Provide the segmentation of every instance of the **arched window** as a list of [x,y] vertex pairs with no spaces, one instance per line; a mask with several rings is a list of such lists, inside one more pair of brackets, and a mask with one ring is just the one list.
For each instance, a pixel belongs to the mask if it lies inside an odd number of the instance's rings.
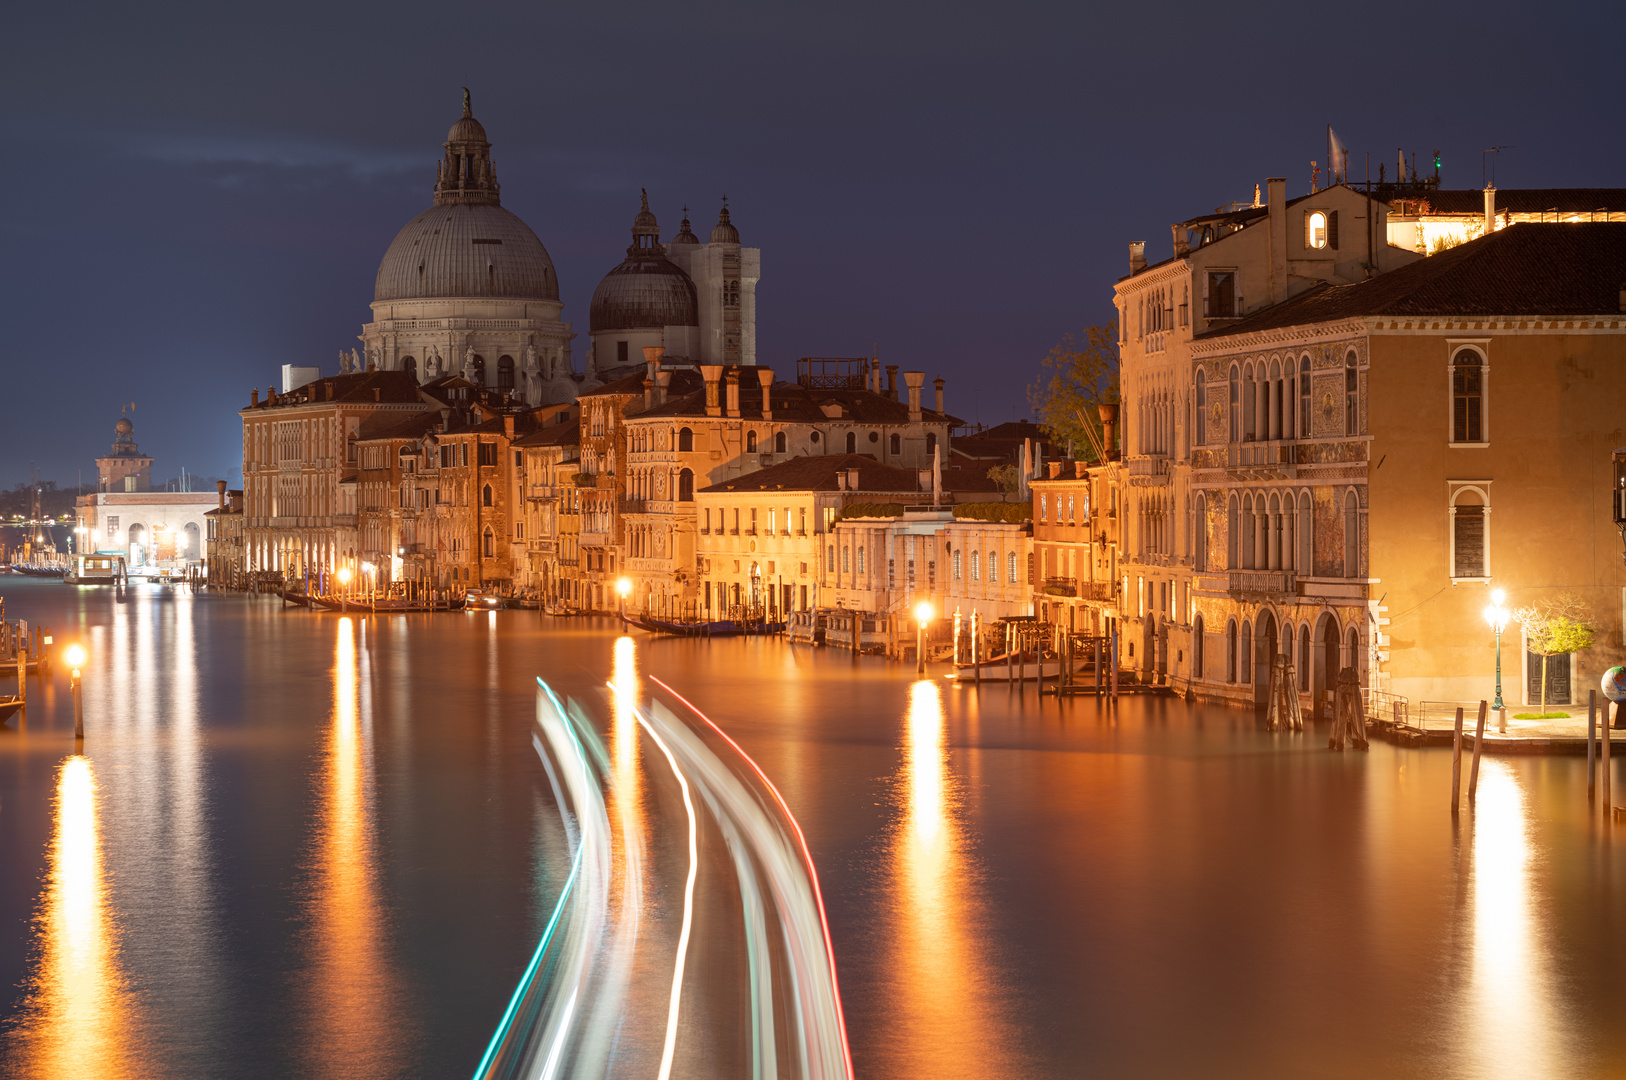
[[1298,432],[1297,437],[1301,439],[1309,438],[1312,432],[1311,413],[1311,396],[1310,357],[1306,355],[1300,359],[1299,366]]
[[1237,682],[1237,670],[1236,666],[1237,658],[1238,630],[1236,621],[1232,619],[1227,621],[1226,634],[1226,683],[1233,683]]
[[978,551],[974,550],[970,553],[970,580],[975,582],[980,580],[980,559]]
[[1483,579],[1488,577],[1488,508],[1480,488],[1463,486],[1454,492],[1448,509],[1451,538],[1451,577],[1459,579]]
[[692,470],[686,468],[679,471],[677,485],[677,500],[683,502],[689,502],[694,500],[694,475]]
[[998,555],[996,551],[990,550],[987,555],[987,580],[991,583],[997,583],[999,578],[998,569]]
[[482,539],[482,556],[485,558],[495,558],[495,542],[493,530],[488,526],[484,531]]
[[1274,570],[1283,568],[1282,517],[1279,495],[1272,493],[1269,497],[1264,531],[1266,536],[1265,568]]
[[935,432],[928,432],[926,436],[926,452],[928,457],[934,456],[937,446],[937,436]]
[[1207,570],[1207,513],[1206,496],[1200,493],[1196,498],[1193,516],[1193,553],[1195,569],[1200,572]]
[[1237,664],[1239,677],[1238,682],[1247,683],[1252,680],[1252,647],[1253,637],[1251,624],[1244,620],[1241,625]]
[[1241,389],[1243,396],[1243,426],[1242,439],[1247,440],[1258,439],[1261,427],[1258,412],[1258,381],[1253,367],[1250,365],[1243,370]]
[[1240,505],[1237,496],[1233,494],[1228,500],[1227,513],[1227,557],[1226,568],[1231,569],[1241,569],[1240,554]]
[[1345,637],[1343,662],[1344,666],[1359,669],[1361,665],[1361,650],[1359,632],[1357,626],[1351,625],[1348,629]]
[[347,459],[351,464],[355,464],[357,460],[357,435],[353,432],[348,435],[346,442],[347,448]]
[[1309,492],[1301,492],[1299,496],[1296,528],[1297,554],[1295,561],[1295,570],[1299,575],[1310,576],[1314,575],[1313,510]]
[[1309,623],[1305,623],[1300,626],[1299,633],[1298,664],[1298,687],[1300,691],[1308,691],[1310,686],[1310,651],[1311,633]]
[[846,452],[849,454],[856,453],[857,440],[855,432],[849,431],[846,436]]
[[1290,356],[1284,361],[1285,383],[1282,406],[1283,410],[1282,420],[1283,438],[1292,439],[1300,436],[1296,418],[1297,414],[1296,404],[1297,400],[1295,364]]
[[1048,494],[1041,494],[1039,520],[1043,522],[1048,520]]
[[417,380],[417,363],[414,357],[410,356],[402,357],[401,364],[401,369],[406,373],[415,381]]
[[841,571],[844,575],[850,572],[850,561],[851,551],[850,547],[843,545],[841,549]]
[[1229,383],[1229,442],[1240,442],[1242,435],[1241,388],[1240,369],[1234,364],[1230,370]]
[[1305,220],[1305,247],[1314,250],[1324,249],[1328,243],[1328,216],[1325,212],[1317,210],[1307,214]]
[[901,436],[895,433],[890,436],[890,453],[893,455],[899,455],[901,452]]
[[1193,425],[1193,440],[1195,446],[1205,446],[1206,440],[1207,396],[1205,375],[1199,371],[1196,378],[1195,391],[1195,405]]
[[1256,518],[1252,494],[1246,494],[1242,497],[1239,535],[1240,549],[1240,567],[1244,569],[1256,569],[1255,544]]
[[953,579],[957,581],[962,580],[962,551],[954,551],[952,555],[952,573]]
[[677,448],[679,452],[693,452],[693,430],[687,427],[679,429],[677,440]]
[[1343,537],[1345,576],[1351,578],[1359,577],[1361,562],[1361,540],[1358,498],[1354,491],[1348,491],[1344,501],[1344,530]]
[[1193,660],[1192,664],[1193,678],[1201,680],[1204,676],[1204,659],[1205,649],[1203,617],[1199,613],[1194,620],[1193,633]]
[[1484,441],[1484,368],[1483,357],[1476,350],[1465,348],[1458,351],[1453,358],[1452,371],[1452,441],[1459,443],[1478,443]]
[[492,488],[489,484],[483,486],[482,493],[482,505],[490,508],[493,504],[493,493]]
[[514,362],[511,356],[503,355],[498,359],[498,389],[512,389],[514,385]]
[[774,449],[775,454],[783,454],[787,452],[787,434],[783,431],[775,432]]
[[1346,435],[1359,435],[1358,383],[1357,356],[1353,349],[1346,354],[1345,377],[1345,417]]
[[1013,583],[1017,583],[1017,566],[1018,568],[1017,555],[1014,551],[1007,554],[1006,578],[1007,582]]

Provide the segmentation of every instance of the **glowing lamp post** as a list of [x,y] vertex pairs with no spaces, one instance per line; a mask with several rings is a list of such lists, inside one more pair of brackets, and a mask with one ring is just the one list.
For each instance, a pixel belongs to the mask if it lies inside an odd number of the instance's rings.
[[626,605],[628,596],[631,590],[631,582],[627,577],[618,578],[616,585],[616,591],[620,599],[620,615],[624,623],[626,619]]
[[1505,595],[1503,590],[1497,589],[1492,592],[1492,603],[1484,610],[1484,617],[1496,635],[1496,669],[1495,700],[1491,708],[1505,710],[1502,694],[1501,671],[1501,637],[1509,618],[1509,613],[1504,605]]
[[927,625],[934,615],[934,611],[931,604],[924,601],[917,605],[914,611],[917,624],[917,674],[925,674],[925,637]]
[[64,658],[70,665],[71,673],[70,687],[73,702],[76,740],[82,740],[84,736],[81,689],[81,670],[86,660],[85,650],[76,643],[66,650]]

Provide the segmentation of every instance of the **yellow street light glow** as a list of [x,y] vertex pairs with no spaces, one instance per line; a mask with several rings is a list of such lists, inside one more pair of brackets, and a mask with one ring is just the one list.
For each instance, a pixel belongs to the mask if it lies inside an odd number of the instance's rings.
[[631,581],[624,577],[617,580],[616,590],[622,597],[626,597],[631,591]]
[[76,644],[71,646],[65,651],[64,658],[71,668],[78,668],[82,667],[86,659],[86,654],[84,649],[80,645]]
[[921,602],[915,609],[914,613],[918,622],[923,623],[929,622],[933,618],[934,610],[931,604],[926,602]]
[[1499,608],[1503,606],[1506,596],[1505,592],[1500,589],[1494,589],[1491,597],[1493,605]]
[[339,569],[337,576],[341,584],[348,584],[352,575],[349,567],[344,567]]

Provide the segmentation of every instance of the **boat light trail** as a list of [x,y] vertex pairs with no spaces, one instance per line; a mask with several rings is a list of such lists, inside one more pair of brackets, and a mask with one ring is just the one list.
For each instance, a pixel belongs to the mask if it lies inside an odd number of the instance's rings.
[[[634,710],[640,723],[662,751],[680,784],[688,819],[688,844],[689,866],[685,888],[684,912],[678,945],[663,1053],[657,1080],[669,1080],[673,1062],[680,1010],[683,977],[693,918],[693,897],[697,874],[697,820],[688,782],[666,742],[642,714]],[[613,692],[617,689],[613,684],[609,684]]]
[[784,816],[794,831],[803,857],[820,918],[838,1027],[845,1074],[851,1080],[854,1076],[828,921],[817,874],[805,836],[797,820],[779,791],[764,771],[742,747],[690,701],[656,676],[650,675],[650,679],[683,704],[730,745],[753,770],[777,802]]

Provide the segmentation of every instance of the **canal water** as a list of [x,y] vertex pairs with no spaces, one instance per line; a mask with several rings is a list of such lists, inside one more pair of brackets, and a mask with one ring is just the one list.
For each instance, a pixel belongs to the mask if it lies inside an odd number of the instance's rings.
[[[703,708],[763,766],[800,820],[820,872],[858,1077],[1581,1077],[1626,1071],[1626,837],[1589,812],[1582,759],[1486,758],[1475,809],[1450,815],[1450,753],[1374,744],[1369,753],[1329,753],[1323,730],[1272,736],[1249,714],[1158,698],[1040,703],[1001,687],[957,687],[878,660],[768,640],[636,640],[637,664]],[[471,1075],[553,907],[570,855],[545,771],[531,747],[537,675],[592,706],[612,669],[616,632],[610,623],[517,612],[363,618],[280,609],[276,601],[137,586],[124,604],[111,591],[0,577],[6,617],[41,623],[86,646],[84,751],[76,754],[65,671],[0,732],[0,1075],[24,1077],[454,1077]]]

